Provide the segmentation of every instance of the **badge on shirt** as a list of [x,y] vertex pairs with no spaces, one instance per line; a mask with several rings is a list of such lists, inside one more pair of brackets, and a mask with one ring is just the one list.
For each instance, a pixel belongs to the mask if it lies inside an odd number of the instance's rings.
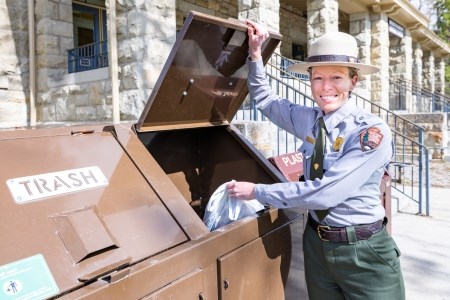
[[307,143],[308,141],[309,143],[314,145],[315,143],[315,139],[313,137],[309,136],[307,136],[306,139]]
[[378,128],[374,127],[371,127],[364,131],[360,133],[360,143],[363,151],[369,151],[374,149],[378,147],[383,139],[383,135]]
[[340,136],[338,137],[337,137],[333,145],[333,150],[335,151],[339,151],[344,141],[344,138]]

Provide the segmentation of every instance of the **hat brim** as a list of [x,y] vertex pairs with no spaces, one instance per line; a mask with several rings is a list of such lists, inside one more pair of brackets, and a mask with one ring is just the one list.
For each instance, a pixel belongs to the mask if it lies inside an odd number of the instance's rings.
[[288,67],[286,71],[292,72],[309,75],[308,68],[316,66],[338,66],[351,67],[355,68],[359,70],[359,74],[363,75],[367,75],[379,72],[379,68],[372,65],[364,64],[360,63],[342,62],[306,62],[304,63],[299,63]]

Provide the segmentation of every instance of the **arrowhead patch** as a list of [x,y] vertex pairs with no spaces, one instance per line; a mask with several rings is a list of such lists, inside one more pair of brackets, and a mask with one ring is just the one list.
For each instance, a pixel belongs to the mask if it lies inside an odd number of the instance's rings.
[[369,151],[377,148],[380,144],[383,138],[383,135],[378,128],[374,127],[371,127],[366,130],[360,133],[360,141],[361,147],[363,151]]

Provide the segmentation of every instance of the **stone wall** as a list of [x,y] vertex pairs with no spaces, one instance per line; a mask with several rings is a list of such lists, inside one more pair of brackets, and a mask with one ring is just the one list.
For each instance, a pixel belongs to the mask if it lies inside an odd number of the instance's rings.
[[[280,31],[280,5],[279,1],[267,0],[249,1],[251,0],[238,0],[238,19],[249,19],[264,25],[271,30],[278,32]],[[279,52],[278,48],[275,52]]]
[[28,121],[28,109],[27,104],[29,100],[29,79],[28,22],[27,15],[28,13],[26,0],[0,0],[0,128],[26,126]]
[[303,16],[303,12],[292,7],[284,5],[280,5],[280,32],[283,36],[280,47],[280,54],[289,58],[293,57],[293,51],[292,43],[303,46],[304,55],[303,59],[306,58],[307,42],[306,20]]
[[[36,2],[36,20],[37,28],[36,32],[37,74],[37,120],[42,123],[57,122],[69,122],[112,121],[112,92],[110,71],[109,67],[107,68],[68,74],[67,51],[73,47],[72,0],[41,0]],[[154,1],[124,0],[117,2],[116,16],[119,74],[119,103],[121,120],[136,120],[140,115],[175,40],[176,33],[175,24],[175,1]],[[109,5],[109,0],[104,2]]]
[[[60,122],[76,120],[77,100],[71,96],[72,87],[66,85],[65,78],[67,74],[67,50],[73,48],[72,1],[61,0],[57,1],[42,0],[35,3],[36,41],[36,58],[37,94],[36,101],[37,119],[41,122]],[[76,88],[73,90],[85,90]],[[52,90],[51,86],[56,86]]]
[[96,76],[98,70],[68,74],[68,51],[74,47],[72,0],[39,0],[35,3],[36,45],[36,74],[37,78],[36,87],[36,118],[38,124],[47,123],[86,122],[111,120],[112,116],[111,85],[107,69],[104,70],[104,76]]
[[[430,148],[430,158],[442,159],[445,154],[444,148],[447,148],[448,141],[447,126],[447,113],[411,113],[407,114],[403,114],[400,116],[424,129],[423,141],[425,146]],[[412,127],[407,127],[405,132],[408,137],[414,140],[418,140],[418,131]],[[418,149],[413,149],[413,153],[417,153]],[[402,128],[397,129],[401,130]]]
[[175,12],[175,0],[157,0],[153,1],[131,0],[117,1],[117,36],[120,89],[120,120],[135,120],[139,117],[160,74],[165,62],[176,39]]
[[237,0],[224,0],[220,1],[216,0],[212,1],[204,0],[176,0],[176,28],[179,29],[181,28],[188,13],[192,10],[226,19],[230,17],[233,18],[237,18],[238,14],[238,5]]
[[339,12],[338,7],[338,1],[307,1],[307,8],[308,12],[307,21],[307,28],[308,38],[311,42],[315,40],[322,35],[327,32],[338,31]]

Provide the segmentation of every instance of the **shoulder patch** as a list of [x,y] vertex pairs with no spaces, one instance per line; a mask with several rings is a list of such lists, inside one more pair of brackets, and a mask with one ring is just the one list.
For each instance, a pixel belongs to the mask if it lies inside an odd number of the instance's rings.
[[360,141],[361,147],[363,151],[369,151],[374,149],[378,147],[383,139],[383,135],[379,129],[375,127],[370,127],[360,133]]

